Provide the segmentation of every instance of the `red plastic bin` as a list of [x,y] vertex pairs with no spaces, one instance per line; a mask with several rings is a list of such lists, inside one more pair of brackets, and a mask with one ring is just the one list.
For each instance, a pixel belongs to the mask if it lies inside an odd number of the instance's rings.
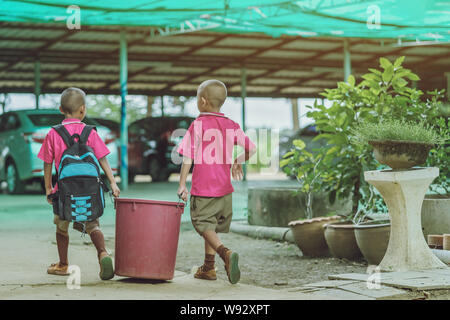
[[115,259],[115,275],[137,278],[165,280],[171,280],[174,276],[176,258],[179,235],[181,216],[184,210],[184,203],[137,199],[115,198],[116,218]]

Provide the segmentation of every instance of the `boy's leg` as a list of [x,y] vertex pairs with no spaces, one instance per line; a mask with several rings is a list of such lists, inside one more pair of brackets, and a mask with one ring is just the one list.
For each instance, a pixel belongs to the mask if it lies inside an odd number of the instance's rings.
[[99,260],[100,267],[100,271],[99,275],[102,280],[108,280],[114,277],[114,270],[112,260],[107,251],[106,250],[104,236],[100,229],[98,227],[98,220],[90,222],[86,227],[88,233],[97,251],[97,255]]
[[69,235],[60,233],[57,230],[56,235],[56,239],[58,251],[59,259],[59,264],[62,266],[67,266],[68,264],[68,255]]
[[223,245],[217,233],[218,232],[228,233],[232,218],[232,194],[229,194],[218,199],[218,204],[220,208],[220,215],[216,217],[217,219],[217,225],[215,230],[207,230],[203,232],[203,236],[220,256],[224,262],[229,281],[233,284],[237,283],[240,278],[240,271],[238,263],[239,257],[237,253],[232,251]]
[[59,259],[59,263],[51,264],[47,271],[47,273],[55,275],[68,275],[68,253],[69,237],[68,230],[69,222],[60,220],[56,214],[54,217],[54,223],[56,226],[56,240],[58,252]]
[[108,254],[106,250],[105,245],[104,236],[100,229],[98,229],[93,231],[89,234],[92,242],[94,245],[97,251],[97,255],[99,259],[104,256]]
[[211,246],[205,238],[205,255],[204,264],[200,267],[198,269],[194,276],[195,278],[209,280],[215,280],[217,279],[216,275],[215,266],[215,256],[216,252],[215,251]]
[[[191,220],[195,229],[205,240],[212,250],[217,252],[224,262],[228,277],[231,283],[238,283],[240,276],[240,271],[238,265],[238,254],[230,250],[223,245],[216,232],[228,232],[230,226],[232,215],[232,195],[230,194],[219,198],[208,198],[191,196]],[[207,247],[205,243],[205,252]]]
[[215,256],[216,252],[209,244],[205,239],[205,258],[203,268],[206,272],[207,271],[214,269],[215,265]]
[[205,237],[205,242],[208,242],[211,247],[217,252],[224,262],[227,274],[229,281],[233,284],[237,283],[240,279],[240,270],[238,264],[239,257],[237,253],[232,251],[223,245],[219,238],[217,234],[214,230],[206,230],[203,234],[204,239]]

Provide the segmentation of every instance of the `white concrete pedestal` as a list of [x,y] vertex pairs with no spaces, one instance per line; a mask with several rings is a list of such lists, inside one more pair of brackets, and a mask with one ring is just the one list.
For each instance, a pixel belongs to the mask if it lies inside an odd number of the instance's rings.
[[433,180],[439,175],[439,168],[431,167],[433,168],[422,168],[403,171],[394,171],[390,170],[376,171],[368,171],[364,173],[365,180],[377,188],[383,197],[385,201],[389,211],[391,222],[391,227],[389,243],[387,251],[379,266],[382,271],[398,271],[417,270],[441,268],[448,267],[436,257],[429,248],[424,238],[421,225],[421,210],[422,204],[426,191]]

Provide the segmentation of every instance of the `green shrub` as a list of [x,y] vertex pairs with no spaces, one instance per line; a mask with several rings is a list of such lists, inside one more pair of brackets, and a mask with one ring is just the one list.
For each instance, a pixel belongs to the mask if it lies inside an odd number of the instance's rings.
[[[326,89],[321,95],[333,103],[330,107],[315,102],[307,116],[314,120],[317,130],[321,133],[315,139],[325,139],[327,144],[313,155],[306,153],[304,148],[295,147],[285,155],[282,164],[284,172],[290,174],[294,173],[302,182],[299,190],[305,192],[311,189],[329,192],[330,199],[352,197],[353,209],[348,218],[355,219],[359,212],[387,212],[386,206],[380,194],[364,180],[364,171],[370,170],[383,169],[375,159],[370,145],[363,143],[350,143],[354,140],[355,128],[364,123],[378,124],[391,119],[399,119],[403,121],[414,122],[425,121],[427,128],[433,128],[442,137],[448,136],[448,121],[442,117],[442,100],[444,90],[427,91],[429,99],[425,99],[423,92],[414,86],[408,86],[409,81],[420,81],[419,77],[410,70],[402,66],[405,57],[401,57],[392,62],[385,58],[380,58],[380,69],[369,68],[370,72],[362,76],[362,81],[358,83],[352,74],[345,82],[338,82],[336,88]],[[449,180],[449,147],[443,143],[432,148],[426,164],[440,167],[440,176],[435,180],[439,185],[438,189],[442,191]]]
[[444,143],[446,137],[442,137],[433,129],[423,121],[417,122],[393,119],[395,120],[385,120],[379,123],[367,122],[363,122],[351,130],[351,132],[354,136],[352,140],[355,143],[362,144],[366,144],[370,141],[385,141],[389,140],[398,141],[407,141],[434,144],[440,144]]

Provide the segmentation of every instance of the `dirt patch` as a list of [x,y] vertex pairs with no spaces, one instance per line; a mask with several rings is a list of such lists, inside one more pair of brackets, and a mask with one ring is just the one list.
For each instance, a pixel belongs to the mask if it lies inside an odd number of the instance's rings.
[[[301,256],[301,252],[295,244],[277,242],[269,240],[256,239],[232,233],[219,235],[226,246],[240,254],[241,283],[276,289],[281,289],[298,286],[309,283],[327,280],[329,274],[350,273],[365,273],[367,266],[366,261],[351,261],[343,259],[327,258],[310,258]],[[180,235],[176,267],[177,270],[188,272],[194,267],[202,264],[204,255],[203,240],[195,231],[185,226]],[[222,262],[216,255],[216,265],[219,277],[227,277]]]

